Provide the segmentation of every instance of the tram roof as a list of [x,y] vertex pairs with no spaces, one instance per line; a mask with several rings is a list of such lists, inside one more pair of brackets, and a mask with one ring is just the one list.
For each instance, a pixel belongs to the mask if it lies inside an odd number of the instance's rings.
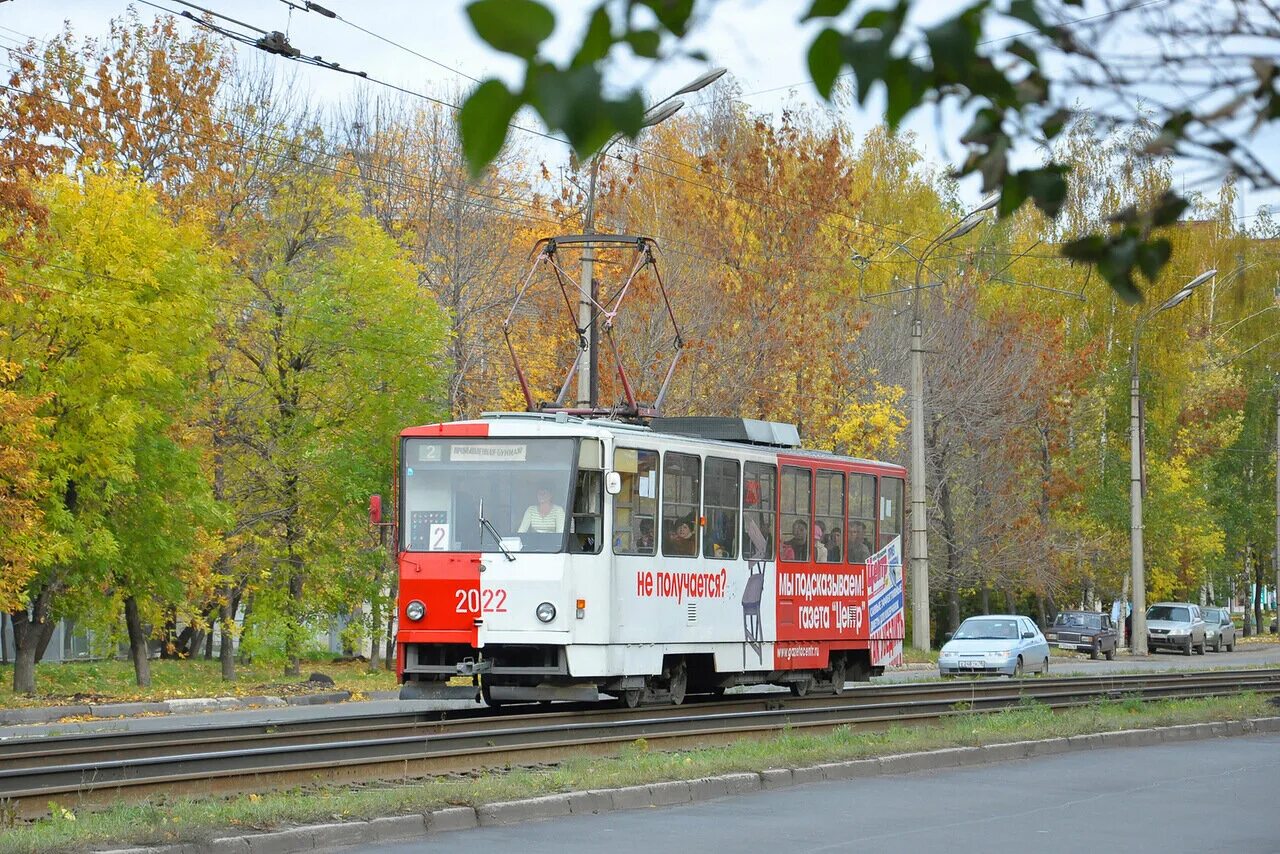
[[905,473],[905,467],[884,461],[836,454],[825,450],[762,444],[745,441],[733,441],[659,430],[646,425],[623,422],[602,418],[582,418],[562,413],[502,412],[484,412],[479,419],[437,423],[407,428],[400,433],[401,437],[476,436],[489,436],[487,428],[495,423],[532,422],[537,424],[539,432],[566,435],[612,435],[625,434],[642,435],[691,446],[712,447],[818,460],[826,460],[869,465]]

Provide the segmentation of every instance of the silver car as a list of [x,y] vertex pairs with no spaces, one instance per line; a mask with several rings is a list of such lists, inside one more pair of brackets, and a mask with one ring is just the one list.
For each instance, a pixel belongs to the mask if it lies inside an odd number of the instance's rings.
[[1208,607],[1203,609],[1203,617],[1206,627],[1206,642],[1216,652],[1221,652],[1224,648],[1229,652],[1234,650],[1236,639],[1236,630],[1228,608],[1220,608]]
[[1028,671],[1037,671],[1047,675],[1049,667],[1049,646],[1036,624],[1028,617],[1017,615],[989,615],[967,618],[943,646],[939,656],[939,672],[942,677],[967,674],[971,675],[986,674],[1019,677]]
[[1177,650],[1188,656],[1194,651],[1202,655],[1206,652],[1206,628],[1199,605],[1182,602],[1155,603],[1147,609],[1146,615],[1148,648],[1153,651],[1163,648]]

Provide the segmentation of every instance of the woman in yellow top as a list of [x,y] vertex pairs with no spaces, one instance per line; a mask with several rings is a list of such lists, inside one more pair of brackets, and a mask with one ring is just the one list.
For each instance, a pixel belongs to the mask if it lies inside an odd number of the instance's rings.
[[536,493],[537,503],[527,508],[518,529],[518,533],[532,532],[545,533],[560,533],[564,531],[565,511],[563,507],[552,503],[552,498],[550,490],[546,488],[539,488]]

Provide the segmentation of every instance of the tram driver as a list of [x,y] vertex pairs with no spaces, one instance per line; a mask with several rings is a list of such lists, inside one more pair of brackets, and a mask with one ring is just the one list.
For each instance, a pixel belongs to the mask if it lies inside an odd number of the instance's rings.
[[564,507],[553,503],[551,492],[547,487],[540,487],[536,493],[536,503],[527,508],[518,528],[518,533],[563,533],[565,524],[565,512]]

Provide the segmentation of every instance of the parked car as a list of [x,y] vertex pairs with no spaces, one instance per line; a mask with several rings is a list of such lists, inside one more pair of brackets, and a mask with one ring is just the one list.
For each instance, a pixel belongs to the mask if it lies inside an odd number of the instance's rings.
[[1228,608],[1206,607],[1202,611],[1206,629],[1206,642],[1216,652],[1220,652],[1225,648],[1229,652],[1234,650],[1237,635],[1235,626]]
[[943,646],[939,656],[939,674],[943,677],[965,674],[986,674],[1019,677],[1029,670],[1047,674],[1049,667],[1049,645],[1031,618],[1018,615],[986,615],[967,618]]
[[1194,651],[1203,655],[1206,650],[1206,626],[1199,606],[1191,603],[1154,603],[1146,612],[1148,649],[1153,651],[1161,648],[1177,650],[1188,656]]
[[1108,660],[1114,660],[1118,639],[1109,616],[1091,611],[1064,611],[1057,614],[1053,623],[1045,633],[1046,640],[1062,649],[1068,649],[1088,653],[1091,659],[1096,660],[1101,653]]

